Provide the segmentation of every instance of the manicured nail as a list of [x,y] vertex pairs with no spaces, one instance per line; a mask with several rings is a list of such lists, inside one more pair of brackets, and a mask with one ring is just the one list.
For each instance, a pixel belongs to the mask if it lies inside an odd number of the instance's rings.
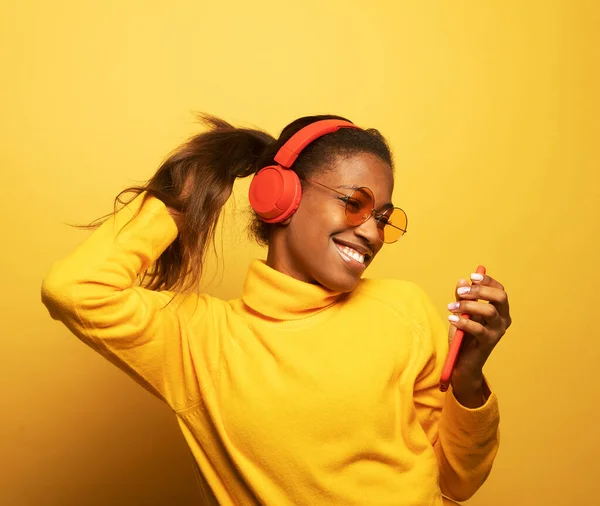
[[458,309],[460,305],[460,303],[458,302],[451,302],[453,303],[449,303],[447,307],[448,307],[448,310],[453,311]]
[[448,318],[449,321],[455,322],[455,323],[459,321],[461,319],[456,315],[449,315]]
[[477,273],[472,273],[470,276],[471,280],[474,281],[482,281],[484,277],[483,274]]
[[463,286],[465,287],[459,287],[457,290],[457,294],[460,295],[464,295],[470,292],[471,288],[467,286]]

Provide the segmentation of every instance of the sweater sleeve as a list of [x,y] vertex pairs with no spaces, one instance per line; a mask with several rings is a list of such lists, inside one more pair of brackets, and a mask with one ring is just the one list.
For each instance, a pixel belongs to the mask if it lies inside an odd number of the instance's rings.
[[[42,283],[42,300],[53,318],[62,322],[80,339],[127,373],[143,386],[176,409],[185,407],[191,397],[196,397],[197,387],[188,371],[193,369],[189,352],[186,328],[187,324],[179,309],[180,305],[169,292],[152,291],[135,285],[139,274],[150,267],[177,236],[177,228],[164,204],[155,198],[141,195],[121,209],[91,234],[77,249],[64,259],[54,264]],[[198,313],[206,312],[206,298],[200,298],[194,302]]]
[[416,380],[414,391],[414,400],[418,418],[435,451],[438,463],[440,476],[440,487],[443,494],[451,499],[462,501],[469,499],[485,481],[490,472],[498,449],[499,439],[499,414],[497,398],[490,390],[484,405],[475,409],[466,408],[459,403],[450,388],[446,394],[439,391],[439,382],[448,347],[448,330],[428,297],[421,291],[420,298],[422,305],[424,322],[420,325],[423,335],[421,354],[423,366]]

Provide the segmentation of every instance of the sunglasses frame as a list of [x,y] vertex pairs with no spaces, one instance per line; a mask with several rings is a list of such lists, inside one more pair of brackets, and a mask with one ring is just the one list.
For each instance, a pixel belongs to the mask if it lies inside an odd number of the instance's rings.
[[373,216],[378,224],[381,219],[385,217],[387,212],[391,209],[401,211],[404,215],[406,224],[404,229],[403,229],[392,224],[388,223],[384,226],[390,226],[401,231],[401,235],[393,241],[387,242],[379,238],[380,241],[386,244],[392,244],[398,241],[401,237],[407,233],[408,223],[408,218],[406,212],[402,209],[395,206],[382,213],[372,208],[364,220],[360,223],[353,225],[348,218],[347,213],[347,206],[349,201],[356,192],[360,190],[367,190],[371,196],[374,204],[374,195],[371,189],[367,187],[361,187],[354,189],[350,195],[346,194],[312,179],[304,179],[305,181],[316,184],[336,193],[344,197],[343,200],[345,204],[345,210],[346,220],[353,226],[359,226],[365,223]]

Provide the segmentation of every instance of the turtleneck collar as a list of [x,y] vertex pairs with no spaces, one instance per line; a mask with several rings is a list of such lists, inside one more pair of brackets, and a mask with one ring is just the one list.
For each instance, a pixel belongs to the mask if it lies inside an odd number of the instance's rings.
[[251,264],[243,287],[242,298],[243,302],[253,310],[269,318],[280,320],[296,320],[306,318],[320,312],[327,307],[336,303],[341,297],[342,293],[332,291],[321,286],[303,282],[271,268],[262,260],[254,260]]

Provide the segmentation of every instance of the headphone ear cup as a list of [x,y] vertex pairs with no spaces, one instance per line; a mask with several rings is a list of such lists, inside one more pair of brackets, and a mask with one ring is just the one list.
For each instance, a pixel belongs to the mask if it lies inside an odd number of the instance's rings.
[[283,222],[295,212],[300,203],[302,191],[300,180],[295,172],[277,165],[272,165],[262,169],[253,177],[249,191],[249,198],[251,206],[263,221],[269,223],[276,223]]

